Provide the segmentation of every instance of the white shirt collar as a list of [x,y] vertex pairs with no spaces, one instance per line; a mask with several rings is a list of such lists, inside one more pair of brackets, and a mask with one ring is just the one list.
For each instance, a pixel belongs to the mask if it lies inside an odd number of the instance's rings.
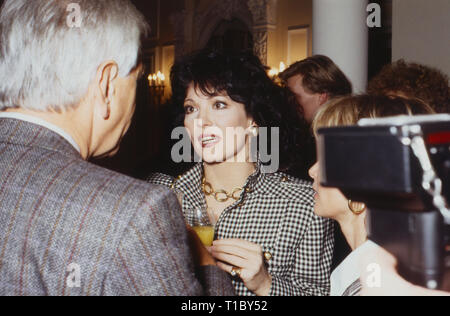
[[48,129],[56,133],[65,139],[80,153],[81,153],[79,146],[69,134],[60,128],[46,121],[29,115],[13,112],[0,112],[0,118],[7,118],[20,120],[39,125]]
[[342,296],[349,287],[357,280],[361,278],[360,271],[361,265],[360,261],[364,256],[365,253],[369,252],[378,247],[374,242],[368,240],[362,245],[353,251],[333,272],[331,276],[331,296]]

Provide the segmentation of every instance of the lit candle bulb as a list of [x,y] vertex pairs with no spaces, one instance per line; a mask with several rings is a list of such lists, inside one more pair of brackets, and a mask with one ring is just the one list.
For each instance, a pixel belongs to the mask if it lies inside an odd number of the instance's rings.
[[147,80],[148,78],[148,84],[151,86],[149,87],[153,86],[153,82],[152,81],[153,79],[152,74],[149,74]]
[[272,77],[273,77],[277,76],[279,72],[276,68],[272,68],[269,72],[269,76]]

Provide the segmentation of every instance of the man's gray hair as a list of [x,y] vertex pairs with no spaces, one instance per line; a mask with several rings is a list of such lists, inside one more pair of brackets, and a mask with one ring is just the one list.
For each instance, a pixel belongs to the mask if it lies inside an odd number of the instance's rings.
[[88,91],[88,87],[102,62],[113,60],[118,64],[120,77],[126,77],[136,67],[142,37],[147,31],[148,26],[143,16],[129,0],[6,0],[0,12],[0,110],[14,107],[42,111],[51,109],[60,110],[77,105]]

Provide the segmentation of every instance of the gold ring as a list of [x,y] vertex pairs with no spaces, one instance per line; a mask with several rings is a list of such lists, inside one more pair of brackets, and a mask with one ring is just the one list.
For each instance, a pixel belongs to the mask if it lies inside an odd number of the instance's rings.
[[233,267],[230,273],[231,276],[234,277],[241,277],[242,269],[237,267]]

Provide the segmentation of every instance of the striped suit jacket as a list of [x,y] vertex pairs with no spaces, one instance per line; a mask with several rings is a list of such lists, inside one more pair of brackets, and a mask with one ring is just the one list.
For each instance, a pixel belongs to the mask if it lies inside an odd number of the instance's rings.
[[160,186],[151,185],[99,167],[84,161],[76,150],[63,138],[46,128],[19,120],[2,118],[0,122],[0,295],[168,295],[172,296],[213,295],[233,295],[233,288],[227,275],[215,267],[206,267],[196,272],[190,253],[185,223],[176,198],[170,191]]

